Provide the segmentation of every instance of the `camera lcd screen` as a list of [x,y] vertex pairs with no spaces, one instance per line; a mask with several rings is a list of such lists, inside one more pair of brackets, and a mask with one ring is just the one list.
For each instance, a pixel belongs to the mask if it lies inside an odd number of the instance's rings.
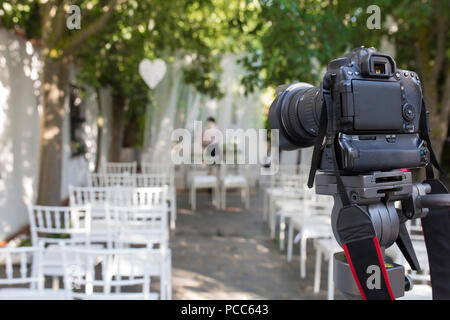
[[377,81],[357,80],[352,81],[354,104],[354,130],[375,131],[390,130],[401,130],[403,125],[400,83],[396,82]]

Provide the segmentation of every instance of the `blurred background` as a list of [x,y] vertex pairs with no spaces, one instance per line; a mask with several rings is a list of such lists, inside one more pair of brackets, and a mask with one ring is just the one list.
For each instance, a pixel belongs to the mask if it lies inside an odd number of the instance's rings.
[[[275,88],[280,85],[300,81],[318,85],[329,61],[359,46],[374,47],[393,56],[399,68],[416,71],[422,79],[424,97],[431,115],[430,124],[434,149],[446,169],[450,171],[450,147],[448,131],[450,107],[450,69],[449,26],[450,2],[443,0],[404,1],[292,0],[0,0],[0,239],[4,247],[14,239],[28,239],[29,221],[26,204],[68,205],[69,186],[86,186],[91,173],[104,172],[108,163],[136,163],[138,174],[146,163],[170,163],[170,153],[174,144],[170,135],[177,128],[194,129],[194,121],[202,121],[206,127],[207,118],[214,117],[218,130],[235,129],[270,129],[267,119],[268,109],[275,96]],[[179,222],[171,240],[175,270],[174,295],[179,298],[207,298],[214,291],[227,293],[220,298],[314,298],[311,282],[298,283],[297,266],[285,265],[275,243],[268,238],[267,226],[262,220],[264,191],[273,181],[260,175],[259,168],[244,168],[247,183],[250,189],[250,209],[242,209],[237,194],[231,194],[230,207],[217,216],[208,192],[198,193],[197,208],[188,205],[196,170],[187,166],[174,166],[174,187],[177,191]],[[282,153],[280,162],[285,165],[308,166],[309,152]],[[227,254],[214,270],[201,270],[211,256],[220,251]],[[252,265],[241,277],[233,280],[233,263]],[[286,275],[264,285],[264,274],[271,271]],[[246,276],[260,272],[261,276],[252,284],[245,285]],[[267,287],[291,285],[291,291],[270,291]],[[271,257],[259,261],[254,252]],[[233,282],[240,290],[223,288]],[[245,251],[238,243],[253,247]],[[186,261],[191,254],[198,262]],[[207,243],[207,239],[217,241],[216,246]]]

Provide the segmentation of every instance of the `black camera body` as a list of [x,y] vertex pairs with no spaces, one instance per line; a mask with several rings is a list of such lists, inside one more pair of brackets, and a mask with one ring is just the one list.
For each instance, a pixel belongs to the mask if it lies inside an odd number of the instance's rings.
[[333,152],[330,144],[336,142],[336,154],[340,169],[352,173],[423,167],[429,163],[430,155],[426,142],[420,138],[420,126],[422,103],[422,92],[419,78],[414,72],[397,69],[394,59],[389,55],[378,52],[373,48],[362,47],[330,62],[320,88],[299,84],[289,86],[282,91],[272,105],[268,115],[273,129],[280,129],[280,148],[290,150],[312,146],[318,136],[324,89],[331,92],[331,109],[328,113],[327,137],[333,137],[337,135],[337,139],[328,139],[322,153],[319,169],[323,171],[333,171]]

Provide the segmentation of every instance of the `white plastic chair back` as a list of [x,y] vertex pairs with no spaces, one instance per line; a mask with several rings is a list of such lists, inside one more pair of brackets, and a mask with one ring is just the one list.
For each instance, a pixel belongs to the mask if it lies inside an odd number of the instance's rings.
[[136,177],[136,186],[139,188],[158,187],[162,187],[167,186],[170,188],[174,187],[173,186],[173,182],[170,176],[165,173],[154,173],[150,174],[137,174]]
[[114,187],[77,187],[69,186],[70,202],[70,206],[84,206],[89,205],[91,209],[92,218],[96,219],[100,218],[101,219],[105,219],[105,211],[104,207],[109,201],[111,197]]
[[142,174],[159,174],[163,173],[169,176],[170,177],[174,176],[174,172],[175,170],[174,165],[170,163],[166,164],[160,163],[154,163],[145,162],[141,163],[141,170]]
[[32,241],[34,245],[57,243],[72,243],[77,242],[88,243],[91,229],[91,210],[90,206],[79,207],[75,206],[69,207],[30,206],[29,206],[28,210],[29,216]]
[[119,206],[126,206],[143,207],[155,209],[167,210],[167,202],[168,186],[162,187],[138,188],[112,188],[108,202],[109,204]]
[[0,248],[0,265],[4,268],[0,273],[0,286],[3,287],[5,286],[9,288],[14,287],[24,288],[24,286],[30,289],[43,289],[43,281],[42,268],[40,268],[42,260],[42,248],[37,246],[33,247],[7,248]]
[[168,224],[167,209],[163,207],[162,209],[156,209],[152,207],[131,207],[107,206],[107,214],[108,226],[112,241],[116,247],[121,247],[129,245],[142,245],[150,247],[168,247]]
[[88,186],[91,187],[112,187],[116,186],[131,187],[136,187],[136,181],[134,175],[127,173],[92,173],[89,175]]
[[117,162],[119,163],[107,162],[103,171],[105,173],[120,174],[127,173],[132,174],[136,174],[137,170],[137,162]]
[[155,251],[148,248],[116,249],[93,249],[78,247],[63,247],[63,262],[65,273],[65,286],[68,296],[74,299],[124,300],[140,300],[157,299],[157,294],[150,292],[150,267],[159,257],[155,257]]

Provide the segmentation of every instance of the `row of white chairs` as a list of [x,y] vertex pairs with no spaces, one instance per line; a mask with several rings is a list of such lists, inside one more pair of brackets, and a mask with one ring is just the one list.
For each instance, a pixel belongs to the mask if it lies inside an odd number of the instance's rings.
[[173,231],[176,226],[176,217],[177,213],[176,198],[175,175],[175,168],[173,164],[169,163],[154,163],[142,162],[140,165],[140,172],[142,173],[137,174],[137,162],[122,162],[116,163],[112,162],[108,162],[101,169],[99,173],[89,173],[88,180],[88,186],[95,187],[108,187],[118,185],[129,187],[138,187],[142,188],[168,186],[168,198],[170,217],[170,227]]
[[[71,188],[71,207],[63,207],[29,206],[30,229],[33,246],[38,247],[42,246],[46,249],[42,254],[44,264],[35,263],[34,266],[43,266],[42,274],[54,278],[54,289],[58,289],[59,277],[65,277],[65,270],[61,252],[61,245],[92,250],[109,250],[106,254],[112,255],[116,250],[131,249],[137,246],[152,249],[152,258],[159,254],[159,260],[152,265],[149,275],[160,277],[160,299],[171,299],[171,254],[168,245],[169,232],[168,228],[167,187],[157,188],[126,188],[117,186],[98,188]],[[78,263],[72,259],[73,255],[68,255],[71,265],[79,268]],[[145,269],[140,273],[147,273]]]
[[[104,167],[100,168],[102,173],[107,173],[118,174],[123,173],[136,174],[138,166],[137,162],[107,162]],[[157,163],[141,162],[140,167],[141,173],[146,174],[161,173],[165,173],[173,177],[175,168],[173,164],[167,163]]]
[[88,299],[115,300],[154,300],[159,298],[159,293],[152,292],[151,281],[153,275],[152,268],[161,262],[161,250],[149,248],[124,248],[104,249],[76,246],[67,246],[62,242],[57,253],[60,257],[63,274],[64,290],[56,290],[45,289],[45,269],[46,261],[44,257],[46,250],[43,245],[33,247],[11,248],[0,248],[0,261],[4,266],[4,274],[0,274],[0,299],[44,300]]
[[212,189],[212,204],[224,210],[226,209],[226,194],[228,189],[241,189],[241,200],[247,210],[250,206],[250,188],[248,179],[244,172],[240,172],[240,166],[220,165],[218,176],[215,171],[218,168],[212,168],[213,174],[208,174],[204,170],[200,170],[197,165],[192,167],[192,177],[189,200],[193,211],[197,208],[196,193],[198,189]]

